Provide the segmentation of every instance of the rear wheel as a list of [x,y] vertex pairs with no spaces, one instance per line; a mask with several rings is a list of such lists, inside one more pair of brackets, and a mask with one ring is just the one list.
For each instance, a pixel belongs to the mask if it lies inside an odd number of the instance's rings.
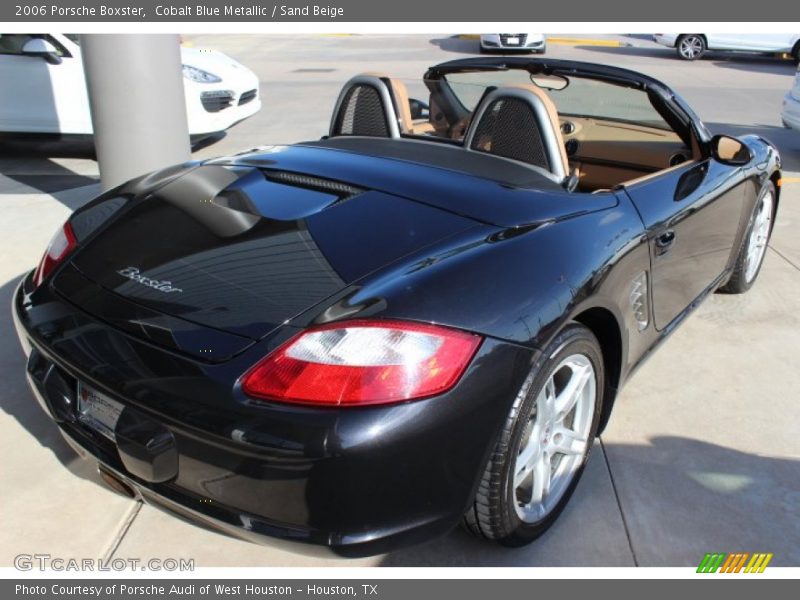
[[771,232],[776,207],[774,186],[771,181],[763,189],[756,203],[754,211],[750,221],[747,235],[734,264],[734,270],[728,282],[722,287],[720,291],[731,293],[743,293],[749,290],[755,281],[762,266]]
[[683,59],[692,61],[702,57],[707,48],[705,40],[703,36],[696,34],[686,34],[680,36],[676,43],[676,48],[678,56]]
[[562,331],[544,352],[526,379],[507,418],[503,430],[484,472],[473,505],[465,514],[464,523],[468,530],[481,537],[494,540],[506,546],[519,546],[533,541],[548,529],[565,507],[580,478],[597,432],[604,388],[604,375],[601,349],[594,335],[582,325],[572,323]]
[[800,65],[800,42],[798,42],[794,47],[792,53],[792,58],[794,62],[796,65]]

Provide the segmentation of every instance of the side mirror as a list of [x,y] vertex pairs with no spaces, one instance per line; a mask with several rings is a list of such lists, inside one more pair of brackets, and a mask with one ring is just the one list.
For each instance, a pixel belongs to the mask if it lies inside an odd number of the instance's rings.
[[718,135],[711,139],[711,149],[712,157],[719,162],[734,166],[739,166],[748,164],[752,159],[752,154],[747,146],[737,139],[729,136],[722,135]]
[[47,40],[40,38],[32,38],[24,44],[21,51],[23,55],[42,58],[51,64],[59,64],[63,61],[55,46]]
[[409,102],[411,117],[414,120],[422,119],[429,120],[429,105],[417,99],[411,98]]

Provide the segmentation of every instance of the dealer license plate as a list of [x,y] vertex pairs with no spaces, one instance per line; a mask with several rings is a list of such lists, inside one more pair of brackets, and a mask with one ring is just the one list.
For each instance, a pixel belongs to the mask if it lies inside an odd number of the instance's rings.
[[506,45],[519,45],[520,41],[519,38],[515,37],[509,37],[507,38],[506,39]]
[[123,405],[83,383],[78,381],[77,391],[78,395],[77,407],[79,420],[94,430],[113,441],[115,440],[115,426],[124,407]]

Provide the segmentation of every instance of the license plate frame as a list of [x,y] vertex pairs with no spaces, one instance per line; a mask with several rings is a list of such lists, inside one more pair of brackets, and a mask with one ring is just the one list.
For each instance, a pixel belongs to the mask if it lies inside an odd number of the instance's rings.
[[115,443],[115,427],[125,406],[84,382],[78,381],[77,388],[77,419],[92,430]]
[[506,45],[511,46],[519,46],[520,44],[520,38],[518,37],[507,37],[505,41]]

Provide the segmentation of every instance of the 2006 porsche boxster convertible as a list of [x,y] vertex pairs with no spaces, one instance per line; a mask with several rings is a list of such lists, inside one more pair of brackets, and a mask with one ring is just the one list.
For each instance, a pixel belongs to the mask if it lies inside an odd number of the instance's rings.
[[12,303],[33,393],[78,452],[98,462],[103,477],[117,489],[248,539],[267,537],[324,546],[345,557],[379,553],[444,534],[461,521],[475,534],[510,546],[528,543],[552,525],[575,489],[593,442],[609,418],[617,391],[639,364],[710,292],[745,292],[759,273],[779,201],[780,157],[764,138],[713,136],[677,93],[652,78],[619,68],[557,60],[501,57],[452,61],[430,68],[419,85],[427,101],[411,100],[405,83],[381,74],[362,74],[347,82],[334,109],[329,135],[317,141],[259,149],[234,156],[168,168],[114,188],[75,212],[56,234],[37,268],[22,280]]

